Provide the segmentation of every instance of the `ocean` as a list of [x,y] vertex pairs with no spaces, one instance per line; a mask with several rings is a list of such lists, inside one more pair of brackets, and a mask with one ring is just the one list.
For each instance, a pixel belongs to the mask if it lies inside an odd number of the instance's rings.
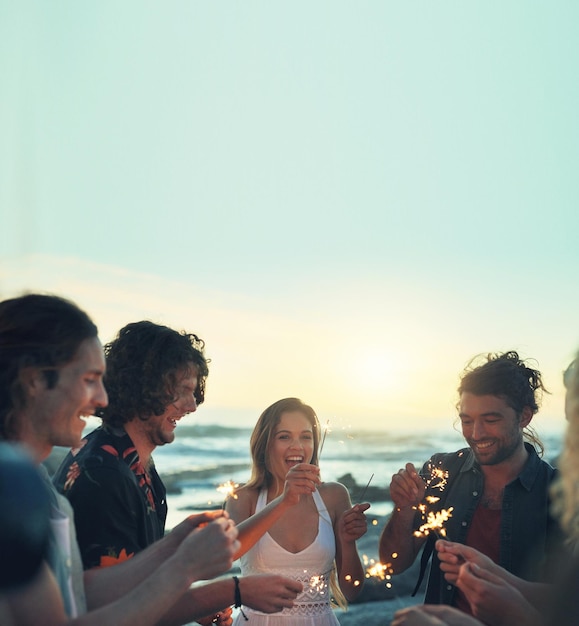
[[[171,444],[158,447],[153,454],[157,469],[167,485],[169,511],[166,528],[170,529],[190,513],[222,506],[224,496],[217,490],[218,486],[228,481],[243,483],[248,479],[250,472],[249,441],[252,428],[240,428],[203,424],[180,423],[177,428],[175,441]],[[414,432],[410,433],[360,430],[328,430],[321,453],[320,464],[322,479],[326,481],[338,481],[349,473],[357,485],[352,497],[355,502],[370,479],[372,488],[378,487],[386,490],[393,475],[409,461],[420,467],[434,452],[457,450],[465,445],[461,434],[450,424],[445,430]],[[539,433],[545,447],[544,459],[550,461],[559,454],[562,442],[561,433]],[[391,502],[383,497],[374,501],[367,497],[363,497],[372,504],[369,514],[384,515],[391,511]]]

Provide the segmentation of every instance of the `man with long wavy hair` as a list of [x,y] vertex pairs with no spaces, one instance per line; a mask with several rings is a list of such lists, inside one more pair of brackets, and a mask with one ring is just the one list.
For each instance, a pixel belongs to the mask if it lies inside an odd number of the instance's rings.
[[[94,413],[102,419],[102,425],[86,436],[79,447],[74,448],[63,461],[54,478],[56,488],[68,498],[74,510],[77,534],[85,569],[102,568],[135,558],[164,537],[167,509],[165,488],[155,469],[152,454],[157,446],[172,443],[177,423],[186,414],[194,412],[204,399],[208,362],[204,354],[204,342],[196,335],[147,321],[139,321],[124,326],[113,341],[105,345],[106,369],[104,380],[109,399],[107,406],[99,407]],[[212,598],[211,607],[222,598],[224,604],[205,621],[226,624],[230,623],[231,608],[239,589],[246,601],[265,612],[277,611],[291,604],[299,589],[292,581],[283,577],[252,576],[219,581],[206,588],[206,597]]]
[[78,446],[85,423],[83,418],[106,406],[107,394],[103,385],[105,361],[96,326],[85,312],[68,300],[52,295],[28,294],[0,302],[0,439],[23,447],[37,465],[49,502],[49,541],[44,560],[31,580],[19,581],[17,563],[3,563],[3,568],[14,567],[13,589],[0,595],[1,623],[63,625],[74,619],[74,624],[120,624],[142,626],[160,623],[181,624],[216,610],[234,599],[233,580],[223,589],[217,581],[216,594],[189,590],[193,582],[211,578],[228,570],[237,546],[237,529],[222,511],[191,516],[169,535],[130,561],[114,567],[83,572],[69,502],[55,491],[41,462],[48,457],[54,446]]
[[102,425],[85,437],[80,447],[72,450],[63,461],[54,478],[56,488],[67,497],[73,506],[79,543],[85,568],[106,566],[132,556],[164,536],[167,511],[165,487],[156,471],[152,455],[156,446],[170,443],[174,440],[176,424],[183,416],[196,410],[203,401],[208,365],[203,352],[204,342],[196,336],[147,321],[127,324],[104,349],[107,368],[104,381],[109,397],[108,406],[97,409],[96,414],[102,418]]
[[[468,447],[453,453],[434,455],[424,466],[420,474],[411,463],[392,477],[390,488],[395,508],[380,538],[380,555],[383,562],[391,562],[396,574],[412,564],[420,548],[425,545],[422,559],[423,573],[428,557],[433,554],[425,601],[429,603],[454,605],[469,613],[470,604],[459,589],[445,578],[437,552],[432,550],[437,534],[420,532],[421,515],[417,513],[417,507],[426,502],[429,511],[451,513],[444,530],[451,540],[475,548],[512,573],[530,580],[539,580],[544,572],[551,549],[561,541],[560,528],[549,512],[549,488],[556,475],[556,470],[540,458],[544,448],[529,424],[539,408],[540,393],[545,391],[540,372],[521,359],[515,351],[485,355],[483,362],[473,361],[463,375],[458,389],[459,399],[457,406],[462,433]],[[390,557],[395,551],[397,559]]]

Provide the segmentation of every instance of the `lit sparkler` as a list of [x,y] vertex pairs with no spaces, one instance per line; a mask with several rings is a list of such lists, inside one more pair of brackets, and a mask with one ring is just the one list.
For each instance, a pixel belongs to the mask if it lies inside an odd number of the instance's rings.
[[453,507],[435,512],[430,511],[426,512],[426,504],[422,504],[417,507],[422,514],[426,522],[420,526],[418,530],[414,532],[414,536],[418,537],[423,536],[427,536],[431,531],[440,537],[446,537],[447,535],[444,524],[452,515]]
[[330,420],[328,419],[324,428],[322,439],[318,451],[318,462],[321,456],[321,453],[323,449],[327,434],[329,431],[329,426]]
[[[452,515],[453,507],[435,512],[428,510],[428,506],[440,501],[440,497],[430,495],[425,497],[425,502],[415,507],[422,515],[423,524],[414,533],[415,537],[426,536],[432,531],[439,537],[448,537],[444,524]],[[427,488],[431,489],[436,489],[442,492],[447,487],[449,475],[448,471],[439,466],[429,463],[428,468],[428,472],[422,476]]]
[[448,481],[448,471],[443,469],[440,467],[436,467],[429,464],[428,471],[429,469],[430,474],[422,478],[425,480],[426,486],[432,489],[438,489],[441,491],[443,491],[447,485]]
[[[386,581],[386,587],[390,589],[392,585],[391,580],[393,572],[392,565],[391,563],[384,564],[374,559],[370,559],[365,555],[363,555],[363,560],[365,567],[365,578],[375,578],[382,581]],[[396,552],[391,556],[395,558],[398,556]]]
[[239,483],[235,483],[231,480],[228,481],[218,486],[216,490],[223,494],[224,494],[224,500],[222,508],[225,509],[225,506],[228,499],[229,498],[237,499],[238,497],[235,490],[239,487]]

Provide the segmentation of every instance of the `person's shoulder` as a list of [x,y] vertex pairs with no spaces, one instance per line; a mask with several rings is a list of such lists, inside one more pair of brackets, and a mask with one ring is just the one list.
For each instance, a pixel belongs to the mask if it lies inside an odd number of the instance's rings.
[[236,488],[235,493],[232,499],[240,501],[242,503],[250,502],[254,503],[258,501],[257,500],[259,493],[259,489],[253,487],[249,487],[245,484],[242,484]]
[[453,464],[460,461],[465,461],[469,455],[470,451],[470,448],[466,447],[452,452],[440,452],[434,453],[426,463],[425,465],[440,465],[441,467],[445,467],[450,464]]
[[83,438],[81,446],[71,451],[72,458],[71,463],[76,461],[86,466],[97,467],[116,467],[119,463],[124,464],[129,464],[133,462],[136,452],[131,441],[125,433],[118,433],[102,427],[99,427]]
[[343,483],[335,482],[325,482],[318,486],[318,491],[326,503],[331,506],[340,503],[349,503],[350,499],[349,491]]
[[322,493],[337,494],[341,495],[348,492],[348,490],[344,484],[337,482],[325,482],[318,486],[318,490]]

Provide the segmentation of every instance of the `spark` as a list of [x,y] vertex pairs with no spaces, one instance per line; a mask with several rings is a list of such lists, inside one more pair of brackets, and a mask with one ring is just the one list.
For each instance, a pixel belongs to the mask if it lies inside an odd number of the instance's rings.
[[448,471],[441,468],[430,465],[429,466],[430,475],[425,478],[426,485],[432,489],[438,489],[441,491],[443,491],[447,485],[448,481]]
[[236,493],[236,490],[240,485],[230,480],[222,484],[217,487],[217,491],[224,494],[223,510],[225,508],[226,503],[229,498],[235,499],[239,498]]
[[393,573],[392,564],[390,563],[385,564],[375,560],[376,559],[370,559],[365,555],[363,555],[363,562],[366,567],[365,572],[365,578],[376,578],[380,580],[387,581],[387,587],[391,587],[390,581]]
[[439,511],[435,513],[431,511],[426,512],[426,505],[419,505],[418,509],[421,511],[426,520],[425,523],[420,526],[418,530],[414,532],[414,536],[418,537],[423,536],[427,536],[431,531],[442,537],[446,537],[446,529],[444,528],[444,524],[452,515],[453,507]]

